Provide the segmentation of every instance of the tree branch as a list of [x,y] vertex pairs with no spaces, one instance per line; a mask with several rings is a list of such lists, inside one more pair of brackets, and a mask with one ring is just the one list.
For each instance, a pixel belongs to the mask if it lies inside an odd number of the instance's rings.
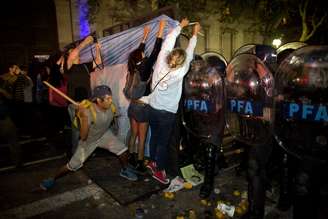
[[312,37],[318,28],[324,21],[327,16],[327,15],[326,13],[323,17],[322,16],[320,20],[316,25],[315,20],[314,16],[311,21],[312,25],[312,32],[311,30],[310,34],[307,34],[304,39],[304,41],[306,41]]
[[298,7],[299,11],[300,14],[303,19],[304,14],[303,9],[301,3]]
[[322,26],[322,24],[326,18],[327,17],[327,13],[324,13],[326,14],[322,17],[321,18],[317,24],[313,26],[316,28],[318,28],[321,24]]

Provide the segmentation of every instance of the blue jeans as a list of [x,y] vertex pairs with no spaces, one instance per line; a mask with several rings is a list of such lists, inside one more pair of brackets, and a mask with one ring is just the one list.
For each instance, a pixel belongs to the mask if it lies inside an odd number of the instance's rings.
[[163,110],[157,110],[149,106],[149,124],[151,128],[150,151],[150,157],[152,161],[156,161],[158,170],[162,170],[166,169],[167,162],[168,156],[168,148],[172,130],[173,130],[173,126],[176,119],[176,114]]

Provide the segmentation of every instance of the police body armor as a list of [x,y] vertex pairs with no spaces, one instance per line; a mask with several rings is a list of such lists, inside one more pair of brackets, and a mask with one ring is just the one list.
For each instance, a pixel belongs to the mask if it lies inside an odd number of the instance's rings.
[[279,144],[287,153],[296,158],[294,164],[294,214],[294,218],[322,218],[326,217],[322,206],[326,204],[328,197],[328,176],[327,172],[328,166],[328,46],[305,46],[291,53],[280,65],[276,75],[277,89],[276,104],[275,137]]
[[225,124],[224,120],[225,100],[225,91],[223,78],[226,62],[218,57],[210,56],[204,60],[201,58],[194,60],[191,65],[191,69],[185,78],[184,84],[183,97],[184,108],[183,111],[183,123],[190,135],[198,141],[200,146],[205,153],[204,167],[205,173],[204,183],[201,189],[200,195],[203,199],[209,196],[213,188],[214,172],[217,149],[221,144]]

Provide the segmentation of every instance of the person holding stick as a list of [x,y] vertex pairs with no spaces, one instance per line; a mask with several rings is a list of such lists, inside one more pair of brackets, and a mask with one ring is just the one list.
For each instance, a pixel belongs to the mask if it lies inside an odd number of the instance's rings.
[[[134,181],[138,179],[134,172],[128,166],[128,148],[120,141],[117,138],[111,131],[109,127],[114,117],[114,113],[112,111],[112,93],[110,88],[105,85],[101,85],[94,88],[92,98],[91,97],[92,102],[86,109],[85,104],[79,103],[78,106],[77,115],[79,118],[79,124],[80,138],[78,146],[70,161],[59,169],[51,178],[46,179],[41,182],[40,187],[45,190],[51,189],[54,185],[56,180],[71,171],[75,171],[82,167],[84,163],[97,147],[106,149],[118,156],[122,166],[122,168],[119,175],[129,180]],[[70,101],[72,100],[69,97],[62,96]],[[73,104],[78,104],[73,100],[72,99]]]

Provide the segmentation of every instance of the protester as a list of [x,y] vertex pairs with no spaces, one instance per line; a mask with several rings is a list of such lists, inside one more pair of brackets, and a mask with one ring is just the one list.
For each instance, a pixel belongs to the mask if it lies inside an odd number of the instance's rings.
[[[52,126],[52,130],[57,133],[63,131],[64,127],[69,125],[69,117],[67,109],[68,103],[66,99],[61,96],[51,89],[49,89],[49,107],[51,115],[50,120]],[[63,58],[63,56],[61,56],[57,63],[52,63],[54,62],[53,60],[49,60],[50,70],[50,74],[49,83],[56,88],[62,92],[62,93],[67,94],[67,77],[66,75],[61,73],[60,70],[60,64]]]
[[200,24],[196,23],[193,27],[193,33],[186,51],[180,48],[173,49],[176,39],[184,27],[188,26],[189,22],[188,19],[183,19],[177,27],[172,32],[168,34],[163,44],[157,60],[152,78],[152,93],[145,97],[141,98],[141,101],[149,103],[149,123],[152,131],[150,143],[150,161],[147,166],[152,172],[154,178],[164,184],[168,184],[169,180],[166,175],[167,153],[171,132],[176,118],[176,114],[180,98],[181,98],[183,78],[188,71],[190,63],[193,57],[193,53],[197,42],[197,35],[200,30]]
[[11,159],[15,166],[19,166],[22,164],[21,155],[21,149],[18,143],[17,138],[17,132],[16,127],[11,118],[10,109],[10,102],[12,98],[12,89],[11,85],[13,84],[15,77],[13,73],[13,66],[10,66],[9,73],[1,76],[0,79],[0,136],[0,144],[4,143],[9,144],[10,153],[11,155]]
[[58,170],[54,176],[41,182],[40,187],[45,190],[47,190],[53,187],[56,180],[60,177],[71,171],[75,171],[82,167],[86,160],[92,153],[98,147],[106,149],[115,154],[119,157],[122,167],[119,175],[131,181],[136,181],[137,177],[127,165],[128,163],[128,151],[127,147],[115,137],[109,128],[114,116],[112,110],[112,95],[111,90],[108,86],[102,85],[94,88],[92,98],[92,103],[87,109],[83,103],[80,104],[76,115],[79,117],[80,139],[77,149],[70,161]]
[[[144,150],[148,127],[148,114],[146,105],[137,99],[149,94],[148,84],[149,84],[153,66],[161,49],[163,33],[166,24],[166,20],[161,20],[159,24],[159,28],[156,41],[152,52],[150,56],[146,57],[144,53],[145,43],[150,30],[147,25],[144,29],[143,39],[139,47],[129,55],[128,66],[127,85],[125,88],[124,92],[131,101],[128,110],[128,116],[130,120],[131,134],[128,141],[130,156],[129,162],[139,174],[146,174],[146,168],[144,164]],[[138,143],[137,150],[137,156],[132,153],[137,138]],[[134,84],[135,82],[139,82],[139,84]]]
[[5,87],[6,85],[7,92],[9,92],[12,97],[11,101],[10,102],[11,108],[12,118],[17,128],[21,131],[26,123],[24,114],[21,113],[21,111],[25,111],[25,104],[24,91],[27,86],[29,86],[30,82],[27,76],[28,75],[23,74],[23,73],[19,67],[19,66],[14,64],[9,67],[9,72],[3,75],[2,78],[4,81]]
[[[90,98],[91,93],[90,78],[90,74],[97,66],[101,65],[102,61],[100,51],[100,44],[96,42],[96,49],[95,60],[88,62],[84,63],[80,63],[80,51],[88,45],[93,42],[94,42],[94,38],[92,36],[88,36],[76,47],[70,50],[69,49],[69,54],[64,54],[64,59],[57,60],[61,70],[67,77],[67,95],[76,101],[81,101]],[[77,130],[72,126],[72,153],[74,153],[78,143],[79,134]],[[69,114],[72,121],[72,110],[74,109],[69,108]]]
[[70,50],[68,56],[66,54],[64,60],[60,63],[62,71],[68,76],[68,95],[76,101],[81,101],[81,100],[89,98],[91,94],[90,81],[90,73],[98,66],[102,63],[100,51],[100,44],[98,43],[95,44],[96,49],[95,60],[88,62],[84,63],[80,63],[80,51],[88,45],[94,41],[94,39],[92,36],[88,36],[76,47]]

